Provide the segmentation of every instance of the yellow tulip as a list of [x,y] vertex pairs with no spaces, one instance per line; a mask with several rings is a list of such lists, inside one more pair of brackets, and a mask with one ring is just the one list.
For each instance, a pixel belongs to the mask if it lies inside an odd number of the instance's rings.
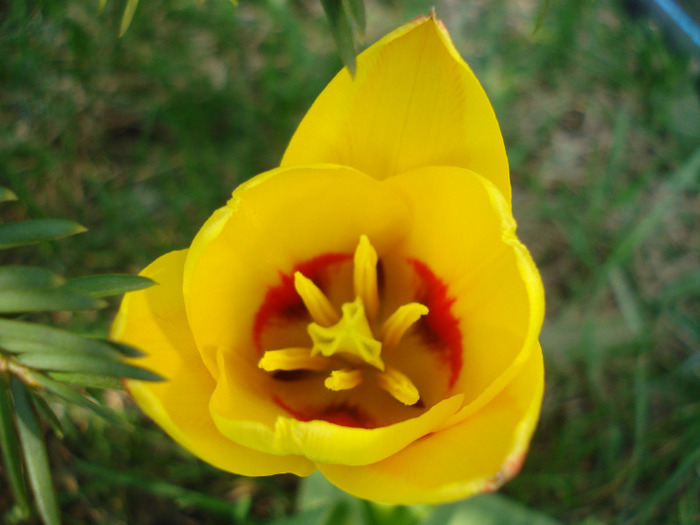
[[430,14],[399,28],[359,55],[356,78],[343,69],[324,90],[301,123],[278,168],[255,177],[235,190],[229,202],[209,218],[188,249],[165,254],[141,272],[160,284],[125,295],[111,337],[143,349],[147,356],[134,361],[166,378],[162,383],[128,381],[128,389],[142,409],[179,443],[204,460],[226,471],[253,476],[290,472],[304,477],[318,468],[331,483],[358,497],[386,503],[438,503],[496,489],[519,471],[538,417],[543,393],[543,363],[538,339],[545,302],[540,277],[527,249],[517,239],[511,209],[507,158],[497,121],[483,89],[455,49],[442,23]]

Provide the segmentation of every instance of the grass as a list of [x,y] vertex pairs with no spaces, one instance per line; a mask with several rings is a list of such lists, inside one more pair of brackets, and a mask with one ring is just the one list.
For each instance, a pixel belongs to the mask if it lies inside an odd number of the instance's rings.
[[[541,338],[547,362],[547,389],[542,418],[523,472],[502,491],[512,498],[567,523],[690,524],[700,520],[698,463],[700,456],[700,235],[697,228],[700,160],[700,105],[697,85],[698,61],[674,52],[660,31],[646,21],[630,19],[615,1],[444,1],[436,4],[457,45],[484,84],[499,117],[508,148],[520,236],[531,249],[544,277],[547,294],[547,321]],[[71,277],[98,272],[135,272],[162,253],[186,246],[204,220],[242,180],[276,165],[299,119],[340,65],[317,1],[241,2],[237,9],[227,1],[211,0],[199,8],[191,0],[142,0],[127,36],[117,39],[121,2],[110,2],[99,17],[94,3],[50,0],[0,6],[0,181],[18,193],[22,203],[3,208],[3,219],[52,216],[75,220],[90,228],[88,234],[6,256],[1,262],[41,263]],[[247,517],[262,522],[293,509],[294,478],[244,479],[222,473],[192,458],[143,418],[124,395],[112,391],[104,401],[125,415],[125,428],[111,426],[70,408],[62,441],[51,438],[51,449],[60,501],[68,523],[227,523]],[[428,9],[433,2],[393,1],[369,3],[369,41]],[[105,332],[111,312],[72,319],[56,316],[51,321]],[[11,505],[0,485],[0,514],[12,523]]]

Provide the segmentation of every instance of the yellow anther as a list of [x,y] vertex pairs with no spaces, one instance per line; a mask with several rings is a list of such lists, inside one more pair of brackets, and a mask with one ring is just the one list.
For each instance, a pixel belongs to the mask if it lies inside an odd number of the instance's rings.
[[419,393],[416,387],[408,377],[396,369],[388,366],[385,372],[375,372],[377,379],[377,384],[384,390],[397,400],[405,405],[413,405],[419,401],[420,397]]
[[330,375],[325,379],[324,384],[329,390],[338,391],[349,390],[360,384],[363,380],[362,371],[359,369],[343,368],[345,369],[336,370],[332,371]]
[[380,357],[382,344],[374,338],[365,314],[361,298],[357,298],[351,303],[343,303],[342,308],[342,317],[334,326],[325,327],[313,322],[308,325],[307,330],[313,342],[312,355],[321,354],[327,357],[338,353],[356,357],[380,370],[384,370],[384,364]]
[[407,331],[421,316],[426,315],[429,311],[425,305],[416,302],[412,302],[401,306],[395,310],[393,314],[384,322],[381,333],[383,344],[387,347],[392,347],[396,346]]
[[302,300],[313,320],[321,326],[330,326],[337,322],[340,318],[336,310],[325,295],[314,282],[309,279],[300,272],[294,273],[294,285],[297,292]]
[[270,372],[282,370],[296,370],[300,369],[307,370],[323,370],[329,368],[331,364],[327,359],[321,356],[312,356],[309,348],[301,348],[296,347],[279,350],[266,351],[258,363],[258,367],[266,371]]
[[354,255],[353,280],[355,296],[362,298],[366,313],[369,319],[373,319],[377,312],[379,304],[377,281],[377,263],[378,259],[377,252],[371,244],[367,236],[362,234]]

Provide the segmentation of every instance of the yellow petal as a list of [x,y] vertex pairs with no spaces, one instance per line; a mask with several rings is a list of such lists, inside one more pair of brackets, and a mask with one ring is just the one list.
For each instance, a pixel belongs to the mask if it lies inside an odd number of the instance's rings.
[[132,360],[134,364],[151,369],[167,379],[163,382],[126,381],[128,389],[141,408],[174,439],[197,456],[221,469],[246,475],[267,475],[284,472],[292,472],[306,476],[314,470],[313,464],[303,457],[295,456],[280,457],[254,451],[233,442],[218,431],[209,414],[209,401],[215,386],[211,376],[202,362],[189,329],[182,294],[182,279],[186,250],[164,254],[140,273],[155,280],[158,284],[144,290],[126,294],[113,327],[111,338],[135,346],[147,353],[145,357]]
[[359,55],[354,80],[346,69],[342,70],[323,91],[304,118],[293,137],[282,160],[282,166],[320,162],[327,162],[351,166],[380,179],[420,167],[442,165],[462,167],[479,173],[494,183],[510,203],[510,188],[507,159],[501,133],[493,110],[481,85],[455,48],[441,22],[430,16],[408,24],[391,33]]
[[[391,178],[386,181],[404,200],[414,218],[414,226],[397,253],[384,259],[387,268],[401,264],[401,259],[412,259],[425,264],[446,287],[451,304],[450,313],[458,322],[462,348],[461,371],[451,390],[465,394],[465,405],[477,403],[467,410],[472,412],[492,399],[517,373],[536,345],[544,314],[544,294],[539,274],[527,250],[518,240],[515,234],[516,225],[508,205],[495,187],[481,176],[462,169],[444,167],[420,169]],[[402,294],[406,284],[393,279],[391,272],[386,272],[386,296]],[[404,371],[410,368],[398,361],[392,365]],[[424,319],[429,323],[432,310]],[[397,359],[402,359],[401,353],[395,353]]]
[[209,231],[198,236],[196,260],[187,263],[191,275],[186,296],[188,301],[187,309],[194,337],[213,376],[218,379],[216,353],[220,347],[255,350],[252,332],[256,314],[270,289],[280,284],[283,275],[291,276],[296,265],[325,254],[346,254],[351,258],[360,234],[367,233],[378,250],[390,251],[410,227],[410,221],[403,202],[385,185],[353,169],[336,166],[325,165],[277,169],[254,178],[235,191],[228,206],[231,210],[222,221],[213,221],[214,236]]
[[[210,409],[216,425],[222,433],[243,446],[267,453],[285,456],[303,455],[313,461],[354,465],[369,464],[394,454],[412,442],[429,433],[457,411],[461,405],[462,396],[458,395],[442,401],[417,417],[391,425],[371,429],[348,427],[320,420],[302,421],[287,416],[285,412],[262,396],[260,389],[264,387],[242,369],[240,355],[222,353],[220,366],[232,373],[222,375],[211,401]],[[332,396],[338,393],[328,391]]]
[[413,443],[401,451],[375,464],[356,467],[332,464],[318,464],[319,469],[331,483],[358,497],[391,504],[439,503],[460,499],[482,492],[491,492],[517,474],[521,466],[539,415],[543,390],[543,368],[541,351],[539,347],[530,357],[510,384],[478,412],[456,425],[434,433]]

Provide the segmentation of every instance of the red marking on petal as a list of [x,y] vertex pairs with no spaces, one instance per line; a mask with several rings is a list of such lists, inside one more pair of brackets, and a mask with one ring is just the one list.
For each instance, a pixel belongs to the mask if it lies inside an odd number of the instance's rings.
[[342,426],[357,428],[376,428],[369,417],[356,407],[345,405],[333,405],[320,409],[305,411],[294,409],[290,407],[276,395],[272,397],[275,403],[290,414],[291,416],[300,421],[304,421],[321,420]]
[[455,303],[455,298],[448,295],[447,285],[442,281],[423,263],[413,259],[408,260],[414,269],[421,281],[416,300],[428,307],[429,313],[418,322],[418,326],[423,329],[423,334],[427,339],[429,343],[442,343],[446,348],[450,371],[449,387],[452,387],[458,378],[462,365],[462,337],[458,321],[451,312],[451,306]]
[[262,350],[261,343],[262,331],[269,320],[276,316],[294,319],[306,315],[306,310],[294,286],[294,274],[298,271],[322,288],[323,283],[318,282],[321,274],[329,265],[345,262],[352,259],[353,254],[335,253],[327,253],[296,265],[289,274],[280,273],[280,283],[268,289],[262,304],[255,316],[253,327],[253,334],[254,342],[258,351]]

